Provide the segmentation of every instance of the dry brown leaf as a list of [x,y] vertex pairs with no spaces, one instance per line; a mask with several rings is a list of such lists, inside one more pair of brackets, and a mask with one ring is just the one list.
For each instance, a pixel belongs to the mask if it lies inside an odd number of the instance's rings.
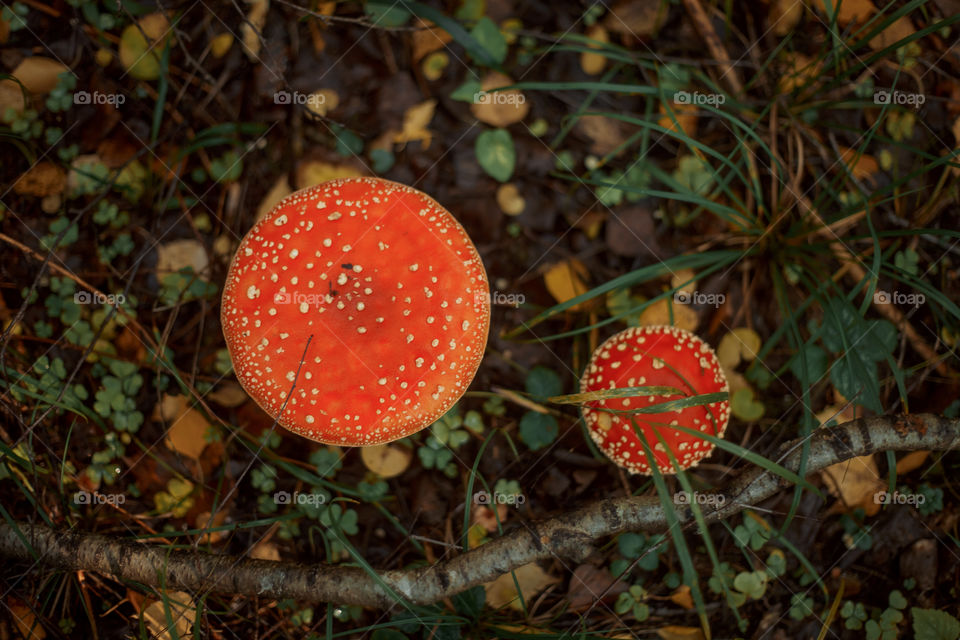
[[413,32],[412,37],[412,56],[413,62],[417,62],[427,55],[442,48],[448,43],[452,41],[452,37],[448,32],[441,28],[436,26],[430,20],[418,20],[418,27],[424,27]]
[[850,169],[854,177],[858,180],[863,180],[879,172],[880,168],[877,161],[873,156],[866,154],[857,155],[857,151],[853,149],[845,147],[840,147],[841,153],[841,159]]
[[8,108],[13,110],[16,114],[22,113],[25,108],[26,104],[22,88],[14,80],[8,79],[0,80],[0,117],[5,119],[5,115]]
[[820,75],[821,65],[820,61],[799,53],[785,52],[783,58],[786,67],[779,79],[779,92],[788,93],[803,86]]
[[220,384],[215,390],[206,395],[209,399],[224,407],[231,408],[239,406],[248,400],[249,397],[245,390],[237,383],[228,381]]
[[249,555],[251,558],[265,560],[276,561],[280,561],[280,554],[276,545],[270,541],[263,541],[256,544],[251,550]]
[[590,152],[599,155],[606,155],[618,147],[624,140],[622,128],[620,121],[602,115],[587,115],[579,118],[576,125],[579,132],[591,140]]
[[487,532],[492,533],[498,530],[498,527],[505,523],[509,514],[508,508],[506,504],[496,504],[496,511],[485,505],[474,504],[471,511],[471,520],[473,524],[477,525]]
[[[689,306],[682,304],[673,304],[672,299],[661,299],[647,307],[641,314],[638,320],[639,326],[671,325],[691,331],[695,331],[699,323],[699,318],[696,312]],[[673,322],[670,321],[670,308],[672,304]]]
[[[855,21],[862,26],[876,11],[876,8],[870,0],[844,0],[838,4],[840,5],[837,14],[837,21],[840,26],[845,26],[849,23]],[[829,16],[824,0],[810,0],[810,6],[817,9],[825,16]],[[833,10],[837,10],[837,0],[830,0],[830,4]]]
[[[601,73],[606,65],[607,59],[605,55],[599,53],[587,52],[582,52],[580,58],[580,65],[582,70],[588,75],[597,75]],[[585,35],[592,40],[605,44],[609,42],[609,36],[606,29],[601,24],[595,24],[587,30]],[[589,44],[587,46],[592,49],[599,49],[601,45]]]
[[412,459],[412,451],[405,446],[384,444],[361,448],[361,458],[364,464],[368,469],[382,478],[391,478],[402,474],[409,466]]
[[673,112],[673,117],[670,116],[664,104],[660,104],[659,110],[662,116],[658,121],[658,125],[670,132],[675,132],[679,129],[688,136],[694,136],[696,132],[698,123],[698,105],[682,103],[672,103],[671,108]]
[[777,36],[782,37],[788,34],[799,22],[802,17],[805,8],[803,3],[797,0],[774,0],[771,4],[768,16],[768,22],[773,31]]
[[492,91],[498,88],[515,84],[511,78],[498,72],[491,72],[485,76],[481,82],[481,94],[478,101],[475,100],[470,109],[473,116],[482,122],[497,127],[504,127],[522,121],[528,113],[530,106],[524,94],[519,89],[512,89],[504,91]]
[[261,35],[266,20],[266,16],[269,9],[269,0],[253,0],[249,2],[250,8],[247,18],[241,25],[241,39],[244,51],[252,62],[259,62],[258,58],[261,47]]
[[845,506],[851,509],[863,507],[868,516],[876,514],[879,510],[880,506],[873,496],[885,487],[884,481],[880,478],[876,462],[873,455],[853,458],[830,466],[820,472],[822,479],[831,495],[839,498]]
[[157,263],[156,270],[158,279],[162,279],[166,275],[187,267],[192,267],[194,274],[203,275],[207,272],[209,261],[206,250],[200,242],[194,239],[179,239],[157,246]]
[[[528,604],[534,596],[549,585],[558,582],[556,578],[549,575],[534,562],[515,569],[512,573],[508,573],[485,585],[487,605],[495,610],[507,605],[518,611],[522,609],[516,585],[519,585],[524,601]],[[516,578],[516,584],[514,582],[514,574]]]
[[[559,304],[565,302],[588,291],[588,286],[584,283],[588,278],[588,271],[584,264],[575,258],[555,264],[548,269],[544,275],[545,286],[549,292]],[[583,305],[576,305],[569,310],[579,310]]]
[[56,87],[59,74],[69,71],[69,68],[60,62],[52,59],[40,56],[34,56],[22,60],[12,73],[26,88],[32,95],[40,95],[48,93]]
[[897,461],[896,468],[896,474],[901,475],[906,474],[921,467],[932,452],[920,450],[922,451],[914,451],[909,453]]
[[873,38],[869,41],[868,45],[874,50],[881,50],[911,36],[916,32],[910,19],[906,16],[901,16]]
[[27,640],[44,640],[46,637],[46,632],[41,622],[37,620],[31,608],[24,604],[20,601],[11,599],[6,606],[11,615],[16,627],[19,631],[21,637]]
[[66,174],[60,167],[49,161],[40,161],[17,179],[13,187],[15,193],[22,195],[29,195],[37,197],[44,197],[63,193],[67,183]]
[[819,424],[822,425],[833,419],[838,424],[852,420],[856,418],[854,405],[839,404],[829,405],[815,415]]
[[[157,640],[171,640],[190,636],[192,628],[195,622],[196,610],[196,604],[191,595],[185,592],[166,592],[166,604],[162,601],[156,601],[151,604],[143,611],[142,616],[153,639]],[[167,619],[168,612],[174,623],[173,628],[169,627]]]
[[648,38],[657,33],[667,19],[669,4],[658,0],[621,0],[612,6],[603,23],[608,30],[626,36],[631,36],[641,39]]
[[[206,511],[198,513],[194,519],[194,526],[198,529],[216,528],[221,526],[225,523],[228,513],[228,509],[219,509],[213,516],[211,522],[211,511]],[[201,535],[199,542],[200,545],[216,543],[226,538],[230,531],[223,529],[224,530],[209,531]]]
[[167,447],[195,460],[199,458],[207,443],[204,436],[210,425],[202,413],[189,406],[187,397],[183,395],[164,395],[156,409],[156,415],[169,425],[165,439]]
[[569,606],[569,610],[574,612],[588,609],[596,603],[601,594],[606,594],[606,597],[613,597],[628,590],[629,584],[615,578],[607,568],[585,563],[575,569],[569,583],[566,599]]
[[418,140],[422,142],[423,149],[427,149],[432,139],[432,134],[427,128],[434,114],[437,101],[434,99],[430,99],[413,106],[406,110],[404,114],[402,129],[393,139],[394,143],[401,144]]
[[657,629],[658,636],[663,640],[704,640],[703,632],[700,628],[679,626],[668,626]]

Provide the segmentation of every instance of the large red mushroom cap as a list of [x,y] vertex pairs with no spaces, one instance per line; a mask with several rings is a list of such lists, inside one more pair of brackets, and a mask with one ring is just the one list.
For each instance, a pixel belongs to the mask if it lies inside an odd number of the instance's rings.
[[408,186],[376,178],[353,178],[330,181],[287,196],[243,237],[229,270],[223,294],[221,317],[226,342],[238,379],[251,397],[283,427],[316,441],[345,446],[374,445],[405,437],[436,421],[461,397],[474,377],[485,349],[490,315],[489,288],[482,262],[468,235],[451,214],[427,195]]
[[[722,437],[730,415],[729,401],[725,400],[661,413],[623,413],[676,399],[680,396],[651,395],[593,400],[583,404],[583,415],[592,439],[612,461],[632,473],[651,474],[651,468],[642,444],[630,420],[632,415],[652,451],[659,469],[663,474],[677,473],[657,435],[658,432],[683,469],[689,468],[710,454],[714,444],[668,426],[678,425]],[[648,326],[627,329],[611,337],[596,349],[581,380],[581,393],[627,387],[664,386],[677,388],[689,396],[729,391],[727,382],[715,353],[709,345],[691,332],[672,326]]]

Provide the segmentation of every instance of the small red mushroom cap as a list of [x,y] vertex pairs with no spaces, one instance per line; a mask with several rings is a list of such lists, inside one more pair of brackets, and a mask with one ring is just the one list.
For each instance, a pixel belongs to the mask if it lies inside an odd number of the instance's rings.
[[[672,428],[668,425],[678,425],[722,437],[730,415],[729,401],[725,400],[662,413],[613,413],[635,410],[680,398],[676,396],[651,395],[595,400],[583,404],[583,415],[593,440],[613,462],[632,473],[650,475],[651,468],[642,444],[629,419],[633,417],[652,450],[661,474],[677,473],[656,433],[660,435],[683,469],[690,468],[709,455],[714,447],[712,443]],[[627,329],[611,337],[596,349],[581,380],[581,393],[627,387],[664,386],[676,388],[691,396],[728,391],[728,384],[715,353],[709,345],[691,332],[672,326],[648,326]]]
[[226,342],[238,379],[251,397],[283,427],[316,441],[345,446],[375,445],[405,437],[433,423],[461,397],[474,377],[486,345],[490,314],[489,289],[486,273],[473,243],[453,216],[428,195],[407,186],[375,177],[333,180],[289,195],[251,229],[241,242],[229,270],[223,294],[221,317]]

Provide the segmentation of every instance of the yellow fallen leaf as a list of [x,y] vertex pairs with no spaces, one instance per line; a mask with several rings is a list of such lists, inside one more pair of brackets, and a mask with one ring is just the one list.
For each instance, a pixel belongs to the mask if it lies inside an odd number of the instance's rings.
[[687,268],[678,271],[673,274],[671,278],[671,288],[688,293],[695,291],[697,284],[694,278],[696,274],[692,269]]
[[692,610],[695,606],[692,598],[690,586],[683,584],[670,595],[669,599],[676,604],[688,610]]
[[429,20],[418,19],[416,26],[420,28],[412,32],[412,58],[414,62],[417,62],[427,55],[440,49],[448,43],[452,41],[452,37],[448,32],[441,28],[436,26]]
[[868,516],[876,514],[880,510],[880,505],[874,498],[875,494],[880,491],[886,486],[884,481],[880,477],[874,455],[853,458],[830,466],[819,472],[829,492],[834,496],[840,499],[845,506],[851,509],[859,507],[863,507]]
[[394,137],[394,142],[400,144],[420,140],[424,149],[428,148],[432,139],[432,133],[426,128],[433,117],[437,101],[433,98],[408,108],[404,114],[402,131]]
[[156,414],[169,425],[165,439],[167,447],[195,460],[199,458],[207,443],[204,436],[210,425],[202,413],[189,406],[187,397],[183,395],[164,395],[157,407]]
[[234,37],[232,33],[228,32],[224,32],[214,37],[210,43],[212,55],[216,58],[222,58],[230,49],[234,41]]
[[721,340],[717,349],[717,356],[722,365],[731,368],[737,367],[741,360],[750,361],[754,360],[761,347],[761,338],[753,329],[742,327],[728,332]]
[[137,24],[128,25],[122,32],[119,48],[119,59],[122,65],[130,75],[139,80],[153,80],[159,77],[160,71],[160,56],[168,41],[172,36],[172,30],[168,18],[162,13],[153,13],[140,18]]
[[[560,263],[555,264],[548,269],[544,275],[545,287],[558,303],[563,303],[588,291],[585,281],[588,277],[588,272],[583,263],[575,259],[571,259]],[[576,305],[569,310],[579,310],[583,305]]]
[[[695,331],[699,323],[698,315],[692,308],[684,304],[676,304],[670,299],[661,299],[647,307],[641,314],[638,321],[639,326],[671,325],[691,331]],[[671,322],[670,313],[672,305],[673,321]]]
[[339,95],[334,89],[325,88],[314,92],[307,97],[306,108],[307,112],[322,118],[336,109],[339,105]]
[[[156,640],[171,640],[190,636],[195,622],[197,605],[189,593],[179,592],[165,592],[165,601],[155,601],[146,608],[141,615],[151,635]],[[172,628],[168,622],[168,613],[173,622]]]
[[382,478],[391,478],[402,474],[409,466],[412,459],[412,451],[406,447],[399,445],[385,444],[361,448],[361,458],[364,464],[368,469]]
[[520,194],[514,183],[506,183],[499,186],[496,195],[496,200],[498,205],[505,214],[512,216],[520,215],[525,210],[525,200]]
[[[729,392],[732,398],[734,393],[740,389],[749,388],[749,384],[743,375],[732,368],[724,364],[721,359],[721,365],[724,375],[728,382]],[[720,357],[720,355],[718,351],[718,361]]]
[[[580,65],[582,70],[588,75],[597,75],[601,73],[606,65],[607,59],[605,55],[599,53],[587,52],[582,52],[580,58]],[[595,24],[586,31],[586,37],[603,44],[609,43],[609,37],[606,29],[601,24]],[[587,46],[592,49],[600,49],[600,44],[588,44]]]
[[157,246],[157,262],[156,271],[158,279],[162,279],[166,275],[187,267],[191,267],[194,273],[202,276],[207,273],[209,262],[206,250],[200,242],[194,239],[179,239]]
[[476,95],[470,109],[473,116],[482,122],[497,127],[505,127],[523,120],[529,112],[530,106],[524,94],[519,89],[511,89],[503,91],[494,91],[494,89],[515,84],[511,78],[498,72],[491,72],[484,77],[481,82],[481,91]]
[[679,626],[668,626],[657,629],[658,636],[663,640],[704,640],[703,632],[700,628]]
[[[522,609],[518,593],[522,593],[524,601],[529,604],[532,598],[550,584],[557,582],[556,578],[549,575],[534,562],[515,569],[512,573],[508,573],[485,585],[487,605],[495,609],[507,606],[518,611]],[[516,578],[516,584],[514,580],[514,574]],[[516,588],[519,584],[519,592]]]
[[444,51],[438,51],[430,54],[424,58],[421,67],[425,78],[431,81],[435,81],[442,77],[444,71],[449,64],[449,57]]
[[250,9],[247,15],[247,19],[240,25],[241,33],[241,40],[244,51],[252,62],[259,62],[258,58],[261,47],[261,43],[262,31],[265,24],[267,13],[269,9],[269,0],[253,0],[249,2]]
[[34,56],[23,59],[11,73],[24,85],[28,92],[34,95],[40,95],[48,93],[57,86],[59,74],[70,71],[68,67],[56,60],[40,56]]
[[350,165],[337,165],[326,162],[311,160],[300,164],[296,171],[297,188],[301,189],[313,186],[331,180],[342,178],[363,176],[363,172]]
[[472,549],[478,547],[487,540],[487,531],[484,526],[478,523],[474,523],[468,530],[468,548]]

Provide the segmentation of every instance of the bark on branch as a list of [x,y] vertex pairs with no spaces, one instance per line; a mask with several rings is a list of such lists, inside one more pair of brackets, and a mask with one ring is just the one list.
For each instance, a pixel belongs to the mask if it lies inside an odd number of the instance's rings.
[[[162,583],[169,589],[247,594],[276,599],[291,598],[306,602],[328,602],[386,608],[397,603],[382,584],[414,604],[430,604],[496,577],[530,562],[557,556],[580,561],[591,553],[593,540],[630,530],[661,531],[666,527],[663,507],[656,497],[622,497],[601,500],[580,509],[527,525],[457,557],[420,569],[378,571],[379,581],[361,568],[269,561],[181,550],[87,533],[58,531],[41,525],[17,524],[39,558],[35,558],[11,524],[0,523],[0,556],[69,571],[84,570],[156,586]],[[835,427],[817,429],[811,437],[808,474],[856,456],[887,450],[960,450],[960,420],[925,414],[907,416],[899,415],[855,420]],[[717,493],[723,495],[722,507],[706,515],[710,521],[729,517],[776,494],[791,483],[760,468],[752,466]],[[779,463],[796,472],[800,463],[800,441],[785,445]],[[688,508],[677,509],[681,522],[692,519]]]

